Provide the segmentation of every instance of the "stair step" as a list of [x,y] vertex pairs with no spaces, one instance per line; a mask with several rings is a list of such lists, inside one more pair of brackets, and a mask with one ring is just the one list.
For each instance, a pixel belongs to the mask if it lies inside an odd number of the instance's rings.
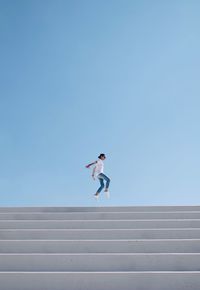
[[0,253],[200,253],[200,239],[163,239],[159,240],[155,239],[154,240],[148,239],[150,240],[0,240]]
[[14,213],[0,212],[0,220],[14,220],[12,219],[19,220],[118,220],[123,219],[121,220],[134,219],[170,219],[185,219],[200,219],[200,211],[182,211],[164,212],[155,212],[63,212],[42,212],[44,213],[38,212],[28,212],[24,213],[24,212],[19,213],[19,212]]
[[117,206],[91,207],[53,207],[49,206],[51,207],[0,207],[0,211],[1,213],[6,212],[4,213],[11,212],[29,212],[27,213],[34,212],[50,212],[48,213],[55,212],[163,212],[180,211],[178,212],[185,211],[200,211],[200,206]]
[[200,271],[194,271],[186,272],[188,271],[174,272],[168,271],[164,272],[156,271],[154,272],[0,272],[0,285],[4,285],[2,290],[77,290],[142,290],[193,290],[191,289],[197,290],[200,286]]
[[157,219],[155,220],[27,220],[3,220],[5,221],[0,220],[0,229],[129,229],[166,228],[200,228],[200,219]]
[[93,272],[98,271],[200,271],[200,253],[186,254],[169,253],[165,254],[161,253],[157,254],[126,254],[122,253],[112,254],[65,254],[0,254],[0,271],[73,271]]
[[32,230],[27,229],[11,230],[0,230],[0,240],[9,239],[61,239],[59,240],[68,239],[190,239],[188,238],[195,239],[200,239],[200,229],[178,229],[173,229],[106,229],[98,229],[100,230],[92,229],[88,230],[87,228],[82,230],[78,229],[67,229],[69,230],[62,229],[54,230],[50,229],[46,230],[42,229]]

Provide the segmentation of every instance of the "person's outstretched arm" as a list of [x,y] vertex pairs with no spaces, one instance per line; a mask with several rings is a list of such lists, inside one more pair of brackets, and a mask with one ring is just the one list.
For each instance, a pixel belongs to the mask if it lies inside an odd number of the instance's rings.
[[93,165],[97,163],[97,161],[94,162],[89,164],[84,167],[88,168]]
[[92,177],[95,181],[95,176],[96,166],[94,166],[92,174]]

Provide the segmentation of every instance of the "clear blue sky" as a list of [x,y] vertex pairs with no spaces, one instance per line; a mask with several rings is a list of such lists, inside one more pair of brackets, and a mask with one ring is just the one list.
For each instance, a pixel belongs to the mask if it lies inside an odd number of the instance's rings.
[[106,153],[105,172],[111,179],[111,198],[108,202],[103,195],[98,204],[107,205],[200,204],[200,80],[200,1],[171,0],[167,1],[151,0],[27,0],[0,0],[0,177],[0,206],[25,205],[84,205],[97,205],[92,196],[99,184],[90,178],[91,171],[84,168],[85,164],[95,160],[100,152]]

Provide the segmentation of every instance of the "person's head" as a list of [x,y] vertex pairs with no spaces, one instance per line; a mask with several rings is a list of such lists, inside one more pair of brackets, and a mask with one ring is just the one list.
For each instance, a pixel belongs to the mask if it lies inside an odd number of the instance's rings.
[[105,160],[106,157],[105,154],[101,153],[98,157],[99,159],[104,160]]

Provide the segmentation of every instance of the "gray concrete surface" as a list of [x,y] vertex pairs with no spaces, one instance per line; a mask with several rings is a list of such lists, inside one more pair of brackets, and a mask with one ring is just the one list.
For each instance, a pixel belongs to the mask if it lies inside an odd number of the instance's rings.
[[0,290],[141,290],[200,290],[200,206],[143,207],[70,207],[4,208],[0,207]]

